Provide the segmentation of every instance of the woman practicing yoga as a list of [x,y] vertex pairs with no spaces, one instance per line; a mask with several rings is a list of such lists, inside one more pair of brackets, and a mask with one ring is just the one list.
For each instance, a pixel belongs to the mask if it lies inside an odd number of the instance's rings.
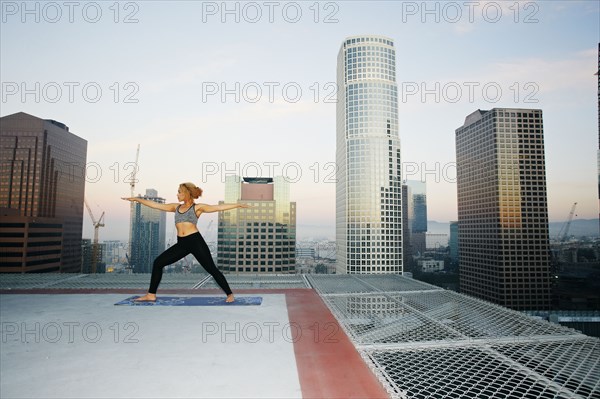
[[197,260],[214,279],[227,295],[226,302],[234,302],[234,296],[223,274],[215,265],[208,247],[196,226],[199,216],[203,213],[209,213],[229,210],[237,208],[249,208],[248,204],[227,204],[219,205],[195,204],[194,200],[202,195],[202,189],[190,182],[179,184],[177,199],[184,204],[175,203],[163,204],[137,197],[127,197],[122,199],[139,203],[152,208],[175,213],[175,224],[177,232],[177,243],[166,250],[155,259],[153,266],[149,290],[147,294],[134,300],[137,301],[155,301],[158,287],[162,277],[164,267],[173,263],[192,253]]

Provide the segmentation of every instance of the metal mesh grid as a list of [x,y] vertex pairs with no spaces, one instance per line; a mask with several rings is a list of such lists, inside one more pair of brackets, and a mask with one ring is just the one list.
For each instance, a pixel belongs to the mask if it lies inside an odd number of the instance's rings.
[[[75,274],[63,274],[4,274],[0,275],[0,289],[33,289],[37,288],[54,289],[107,289],[112,288],[135,289],[147,289],[150,281],[150,274]],[[164,273],[161,283],[161,288],[173,289],[192,289],[208,276],[207,274],[180,274]]]
[[405,304],[440,322],[470,338],[477,338],[481,337],[490,338],[511,336],[522,337],[529,337],[539,335],[565,335],[576,334],[575,330],[570,330],[555,324],[533,318],[521,313],[470,297],[450,291],[439,291],[441,292],[412,294],[404,293],[401,298]]
[[360,296],[352,295],[343,296],[337,295],[323,298],[333,312],[346,328],[346,331],[356,344],[414,342],[449,339],[453,338],[460,339],[460,335],[429,319],[417,312],[402,304],[400,295],[369,294]]
[[80,276],[80,274],[14,274],[2,273],[0,276],[0,289],[22,289],[43,288],[46,286],[65,279]]
[[480,300],[397,275],[363,275],[317,276],[311,275],[309,279],[367,362],[394,398],[583,398],[600,398],[600,341],[583,335],[576,331]]
[[543,375],[549,379],[558,382],[577,394],[587,397],[600,398],[600,341],[593,339],[582,339],[580,340],[569,340],[557,342],[533,343],[522,343],[495,345],[492,348],[503,355],[520,364]]
[[[150,281],[150,274],[113,274],[89,274],[77,279],[62,281],[47,288],[67,289],[72,288],[101,289],[112,288],[136,288],[147,289]],[[182,274],[164,273],[160,285],[160,289],[191,289],[207,276],[203,274]]]
[[307,275],[308,279],[318,293],[322,295],[357,293],[364,293],[393,291],[397,292],[410,291],[435,290],[441,290],[440,288],[432,285],[408,278],[398,275],[383,274],[381,275]]
[[[510,337],[567,336],[579,334],[575,331],[544,321],[531,318],[519,313],[455,293],[453,292],[430,292],[390,294],[348,295],[325,296],[324,300],[357,345],[366,344],[421,342],[444,340],[503,339]],[[416,308],[415,304],[429,303],[427,307]]]
[[540,375],[487,351],[483,348],[474,347],[450,348],[426,350],[422,349],[404,350],[372,351],[369,356],[375,365],[384,370],[389,383],[393,386],[392,397],[425,399],[438,398],[486,398],[503,399],[512,398],[516,399],[531,398],[565,398],[576,397],[573,393],[557,384],[544,380]]
[[[232,290],[239,289],[282,289],[305,288],[310,288],[301,275],[237,275],[227,274],[226,278]],[[219,287],[211,276],[210,278],[197,288],[202,289],[210,289],[219,288]]]
[[[147,289],[150,281],[150,274],[67,274],[0,274],[0,289],[33,289],[37,288],[56,289],[106,289],[110,288],[137,289]],[[300,275],[225,275],[232,289],[257,288],[283,289],[288,288],[310,288],[305,279]],[[211,276],[204,273],[184,274],[164,273],[159,289],[208,289],[219,288]]]

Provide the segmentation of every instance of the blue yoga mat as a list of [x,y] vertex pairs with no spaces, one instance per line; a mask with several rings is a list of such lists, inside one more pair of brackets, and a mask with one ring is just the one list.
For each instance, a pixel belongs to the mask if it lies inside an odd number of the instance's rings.
[[135,306],[242,306],[261,305],[262,297],[236,297],[234,302],[230,303],[225,302],[225,296],[217,297],[200,296],[186,297],[173,297],[163,296],[157,297],[156,302],[143,301],[145,302],[136,302],[133,300],[141,296],[133,296],[116,303],[114,305]]

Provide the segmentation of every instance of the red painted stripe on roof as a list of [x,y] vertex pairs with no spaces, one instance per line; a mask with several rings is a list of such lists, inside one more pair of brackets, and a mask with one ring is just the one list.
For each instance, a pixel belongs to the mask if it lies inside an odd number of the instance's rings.
[[297,328],[290,328],[294,344],[294,349],[303,398],[388,398],[389,396],[373,373],[368,367],[323,301],[314,290],[288,290],[286,294],[286,298],[290,325]]

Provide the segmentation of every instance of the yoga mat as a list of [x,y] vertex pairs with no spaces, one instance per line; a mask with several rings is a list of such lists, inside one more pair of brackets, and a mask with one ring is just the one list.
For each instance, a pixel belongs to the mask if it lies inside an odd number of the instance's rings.
[[158,296],[155,302],[150,302],[146,301],[142,302],[135,302],[133,300],[141,296],[135,295],[114,304],[116,305],[123,306],[242,306],[261,305],[262,297],[236,297],[234,302],[230,303],[225,302],[226,296],[216,297],[201,296],[187,297],[180,297]]

